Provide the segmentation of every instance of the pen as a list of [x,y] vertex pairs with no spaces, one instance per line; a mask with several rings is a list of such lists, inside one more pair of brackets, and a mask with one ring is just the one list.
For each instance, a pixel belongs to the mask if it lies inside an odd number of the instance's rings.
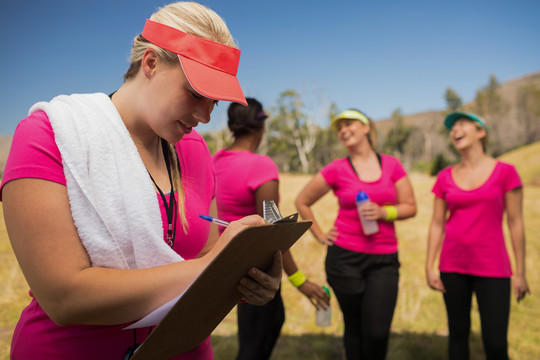
[[205,215],[199,215],[199,217],[203,219],[211,222],[221,226],[227,227],[229,224],[228,222]]

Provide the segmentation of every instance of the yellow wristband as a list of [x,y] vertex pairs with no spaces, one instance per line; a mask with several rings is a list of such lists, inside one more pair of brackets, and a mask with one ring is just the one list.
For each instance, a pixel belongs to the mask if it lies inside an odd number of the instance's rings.
[[288,278],[292,285],[296,287],[297,288],[305,283],[307,279],[304,275],[299,269],[298,271],[288,277]]
[[383,206],[383,207],[386,211],[386,221],[391,221],[396,220],[398,215],[396,206]]

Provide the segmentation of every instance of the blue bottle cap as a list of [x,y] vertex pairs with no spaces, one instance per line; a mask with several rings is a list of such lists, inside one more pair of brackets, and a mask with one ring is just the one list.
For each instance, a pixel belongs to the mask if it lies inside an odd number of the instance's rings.
[[369,200],[369,197],[366,192],[362,191],[361,191],[357,193],[356,197],[356,201],[358,202],[366,200]]

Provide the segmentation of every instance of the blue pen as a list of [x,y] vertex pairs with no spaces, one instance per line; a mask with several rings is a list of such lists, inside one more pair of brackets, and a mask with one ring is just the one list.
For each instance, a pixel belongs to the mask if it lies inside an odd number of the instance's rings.
[[221,226],[227,227],[229,224],[228,222],[205,215],[199,215],[199,217],[203,219],[211,222]]

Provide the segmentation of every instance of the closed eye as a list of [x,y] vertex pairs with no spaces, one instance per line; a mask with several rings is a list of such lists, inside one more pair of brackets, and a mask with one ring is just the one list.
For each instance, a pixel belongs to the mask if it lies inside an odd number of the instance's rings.
[[192,97],[196,99],[201,99],[204,97],[198,93],[194,91],[189,91]]
[[[195,91],[189,91],[191,95],[194,99],[200,100],[206,98]],[[214,100],[214,106],[218,106],[219,104],[219,100]]]

